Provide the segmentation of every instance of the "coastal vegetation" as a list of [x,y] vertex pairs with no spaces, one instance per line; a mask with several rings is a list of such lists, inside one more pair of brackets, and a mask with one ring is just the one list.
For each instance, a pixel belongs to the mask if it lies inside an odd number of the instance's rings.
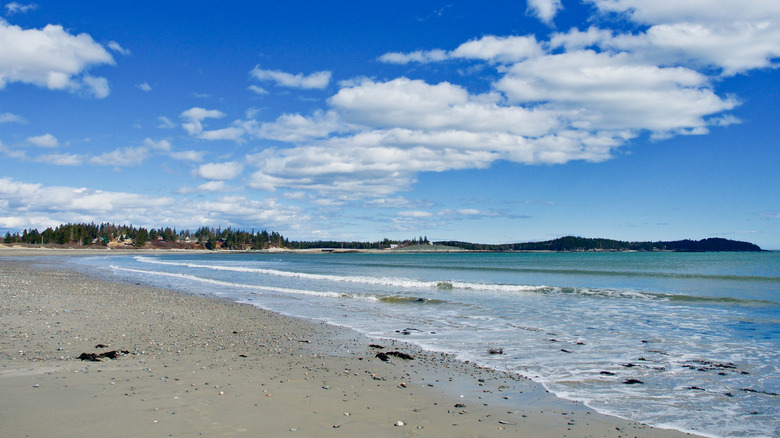
[[96,246],[173,249],[244,250],[263,250],[271,248],[295,250],[318,249],[365,250],[391,250],[424,251],[447,250],[503,252],[536,251],[574,252],[585,251],[664,251],[687,252],[724,251],[761,251],[760,247],[752,243],[719,238],[710,238],[696,241],[692,240],[631,242],[608,239],[568,236],[546,241],[504,244],[485,244],[460,241],[442,241],[432,242],[425,236],[402,240],[384,239],[380,241],[291,241],[277,232],[259,231],[248,232],[243,230],[202,227],[194,232],[169,227],[148,229],[129,225],[83,223],[62,225],[42,231],[27,228],[20,233],[6,233],[1,243],[72,247]]

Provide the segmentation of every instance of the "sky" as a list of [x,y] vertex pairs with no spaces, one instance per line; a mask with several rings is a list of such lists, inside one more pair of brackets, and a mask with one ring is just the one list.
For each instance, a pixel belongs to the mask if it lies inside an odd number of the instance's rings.
[[85,1],[0,2],[0,232],[87,222],[196,230],[199,226],[277,231],[292,240],[375,240],[419,237],[487,243],[538,241],[569,235],[639,241],[718,237],[754,242],[766,249],[780,249],[780,5],[777,0],[547,0],[474,2],[452,1],[227,2]]

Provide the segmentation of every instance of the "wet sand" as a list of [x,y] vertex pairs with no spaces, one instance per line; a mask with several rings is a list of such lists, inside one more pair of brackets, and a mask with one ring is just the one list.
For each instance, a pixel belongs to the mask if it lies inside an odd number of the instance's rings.
[[[354,331],[317,322],[288,317],[222,299],[198,297],[134,284],[109,282],[75,272],[55,269],[57,258],[35,259],[19,258],[29,253],[3,251],[0,261],[0,435],[9,437],[82,436],[98,433],[114,436],[392,436],[449,437],[453,436],[642,437],[675,437],[687,434],[655,428],[596,413],[581,404],[558,399],[530,380],[461,363],[446,355],[422,351],[405,343],[367,339]],[[119,350],[119,357],[95,362],[77,359],[83,353],[103,353]],[[398,351],[413,356],[412,361],[392,356],[385,362],[375,356],[378,352]]]

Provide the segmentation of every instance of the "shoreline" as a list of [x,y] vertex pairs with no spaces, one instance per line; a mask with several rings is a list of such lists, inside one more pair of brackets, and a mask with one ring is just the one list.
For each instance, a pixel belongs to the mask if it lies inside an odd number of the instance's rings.
[[[691,435],[599,414],[579,403],[558,399],[530,380],[460,362],[444,354],[428,352],[402,342],[372,340],[346,328],[286,316],[223,299],[200,297],[129,283],[110,282],[73,271],[57,270],[39,261],[0,257],[1,269],[0,332],[7,333],[0,342],[0,389],[15,396],[0,398],[0,421],[12,436],[82,436],[85,432],[109,428],[120,435],[222,436],[293,433],[351,436],[493,436],[503,432],[533,436],[614,436],[673,437]],[[94,353],[116,349],[130,352],[113,360],[86,362],[75,359],[81,352]],[[415,358],[407,361],[392,356],[386,363],[376,357],[377,351],[401,351]],[[373,342],[384,345],[382,350],[370,347]],[[33,412],[37,421],[25,420]],[[13,252],[12,256],[38,255]]]

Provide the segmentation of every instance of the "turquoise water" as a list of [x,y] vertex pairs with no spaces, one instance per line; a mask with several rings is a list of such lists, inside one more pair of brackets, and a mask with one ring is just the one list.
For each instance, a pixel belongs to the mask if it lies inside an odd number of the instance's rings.
[[[714,436],[780,436],[780,253],[620,253],[310,254],[177,254],[83,258],[79,263],[90,271],[101,270],[107,275],[200,294],[216,294],[286,314],[317,319],[353,328],[372,337],[398,339],[536,380],[559,397],[581,401],[598,411],[655,425]],[[492,348],[503,348],[503,355],[488,354]],[[626,384],[631,378],[642,383]]]

